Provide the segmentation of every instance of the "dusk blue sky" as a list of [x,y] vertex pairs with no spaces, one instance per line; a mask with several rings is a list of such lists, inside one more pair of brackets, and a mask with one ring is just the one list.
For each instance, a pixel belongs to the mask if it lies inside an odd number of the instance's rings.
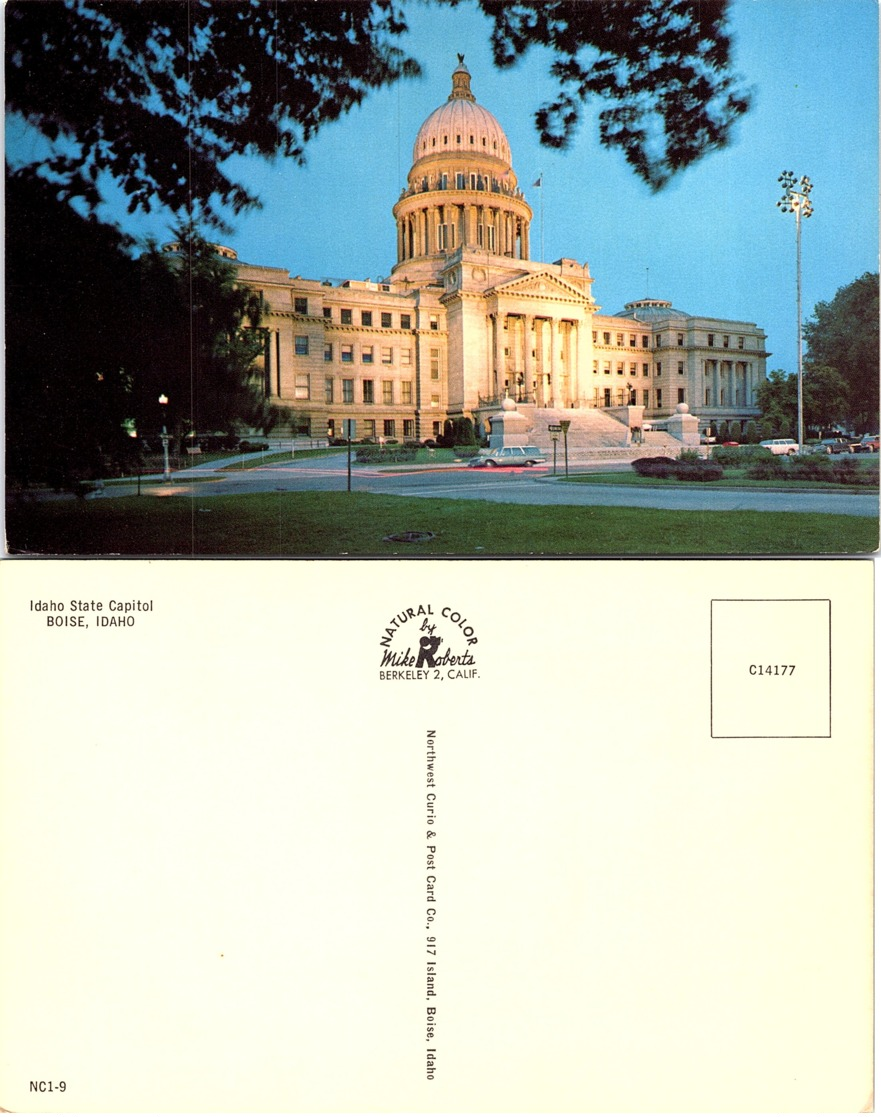
[[[546,54],[534,50],[515,69],[499,72],[491,62],[488,21],[468,2],[453,10],[411,3],[406,7],[411,30],[404,45],[423,64],[423,77],[374,94],[341,121],[327,126],[308,148],[305,168],[290,161],[235,160],[236,171],[263,200],[263,208],[233,219],[235,231],[220,238],[249,262],[278,266],[305,277],[336,280],[384,277],[394,264],[395,232],[391,212],[410,167],[414,137],[427,115],[447,98],[457,52],[464,53],[477,100],[497,117],[509,137],[515,170],[535,214],[531,240],[532,258],[540,258],[542,192],[531,184],[543,173],[544,260],[572,257],[591,266],[595,297],[605,313],[616,312],[634,297],[664,298],[688,313],[756,321],[768,333],[769,368],[796,368],[795,219],[777,210],[778,176],[784,169],[812,178],[815,214],[803,224],[804,312],[807,317],[818,300],[830,300],[838,288],[878,265],[878,8],[875,0],[734,0],[732,16],[736,69],[754,92],[753,109],[739,124],[731,147],[706,157],[655,195],[630,170],[619,153],[600,147],[595,119],[603,103],[590,103],[571,148],[560,153],[540,146],[532,114],[554,91]],[[114,208],[119,224],[135,234],[167,239],[171,217],[162,213],[132,219]],[[9,132],[12,154],[20,147],[15,132]]]

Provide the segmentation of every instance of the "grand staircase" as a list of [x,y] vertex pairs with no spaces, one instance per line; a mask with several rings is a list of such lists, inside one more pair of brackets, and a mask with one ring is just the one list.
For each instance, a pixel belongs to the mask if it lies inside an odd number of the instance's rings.
[[[659,455],[678,457],[683,447],[680,441],[665,432],[657,431],[644,431],[642,444],[631,444],[629,429],[612,414],[598,408],[572,409],[542,408],[520,404],[517,409],[529,422],[527,438],[529,444],[536,445],[549,454],[553,454],[553,443],[548,427],[566,420],[570,422],[567,436],[569,458],[575,460],[583,460],[591,458],[616,458]],[[559,435],[558,454],[563,451],[563,437]]]

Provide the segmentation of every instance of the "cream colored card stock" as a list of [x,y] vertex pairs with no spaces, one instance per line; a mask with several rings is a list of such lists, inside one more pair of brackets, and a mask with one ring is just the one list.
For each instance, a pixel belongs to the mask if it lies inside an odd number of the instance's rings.
[[137,563],[2,563],[2,994],[0,1008],[0,1106],[20,1112],[367,1111],[861,1111],[872,1091],[872,570],[870,562]]

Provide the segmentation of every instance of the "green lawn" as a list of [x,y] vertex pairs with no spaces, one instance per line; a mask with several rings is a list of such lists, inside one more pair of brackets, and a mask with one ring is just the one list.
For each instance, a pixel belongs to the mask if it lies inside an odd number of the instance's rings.
[[[875,518],[798,513],[704,512],[518,505],[343,493],[269,493],[238,496],[146,496],[105,500],[44,502],[10,507],[7,513],[7,545],[12,553],[53,554],[320,556],[664,555],[839,554],[874,552],[878,544],[878,526]],[[431,531],[435,539],[421,544],[386,543],[384,536],[407,531]]]

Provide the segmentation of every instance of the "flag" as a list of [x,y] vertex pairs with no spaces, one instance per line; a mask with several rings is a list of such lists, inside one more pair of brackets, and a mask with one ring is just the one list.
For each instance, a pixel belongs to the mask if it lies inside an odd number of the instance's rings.
[[535,187],[542,187],[543,183],[542,181],[543,177],[543,173],[532,185]]

